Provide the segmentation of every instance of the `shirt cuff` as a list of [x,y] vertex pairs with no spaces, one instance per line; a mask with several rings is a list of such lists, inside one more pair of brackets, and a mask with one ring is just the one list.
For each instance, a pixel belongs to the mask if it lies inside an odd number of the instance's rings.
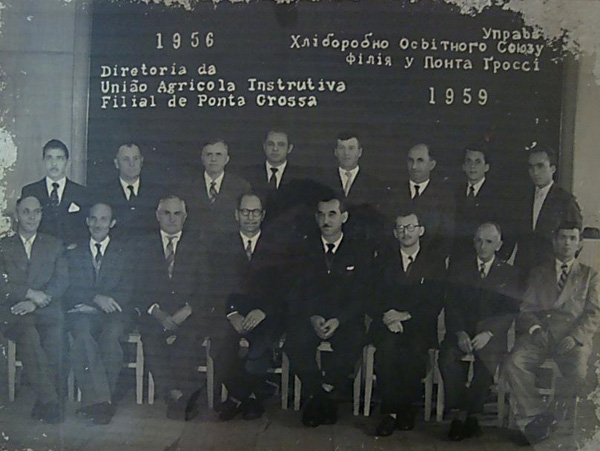
[[155,308],[160,308],[159,304],[158,303],[154,303],[148,308],[147,313],[151,316]]
[[233,311],[227,314],[226,317],[229,318],[234,315],[240,313],[237,310],[235,311]]
[[531,326],[529,329],[529,335],[532,335],[536,330],[541,329],[541,326],[536,324],[536,325]]

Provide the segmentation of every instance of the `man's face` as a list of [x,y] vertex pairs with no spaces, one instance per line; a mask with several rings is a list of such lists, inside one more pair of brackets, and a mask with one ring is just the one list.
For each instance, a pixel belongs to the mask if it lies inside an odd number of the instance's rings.
[[467,150],[465,153],[465,157],[464,162],[462,167],[467,177],[468,181],[474,184],[478,182],[484,178],[486,174],[489,170],[489,164],[486,163],[484,153],[477,151]]
[[543,188],[552,182],[556,167],[550,164],[550,160],[545,152],[541,152],[537,153],[531,153],[528,158],[529,174],[535,186],[539,188]]
[[282,164],[286,161],[288,156],[293,150],[293,145],[288,143],[288,138],[287,133],[270,131],[267,135],[263,147],[267,161],[274,166],[278,166]]
[[16,213],[19,233],[26,235],[33,235],[37,232],[42,216],[42,208],[39,201],[34,197],[27,197],[21,201],[16,209]]
[[341,212],[339,202],[338,200],[332,200],[325,202],[319,202],[317,207],[316,220],[319,227],[324,238],[336,238],[342,230],[342,226],[348,220],[348,212]]
[[402,248],[409,248],[419,242],[420,238],[425,233],[424,226],[420,225],[417,216],[413,214],[406,216],[401,216],[397,217],[395,227],[393,233]]
[[108,235],[112,227],[114,227],[116,220],[112,218],[112,210],[107,204],[97,204],[92,207],[86,220],[91,237],[98,242],[102,242]]
[[235,210],[235,217],[239,224],[239,230],[248,236],[252,236],[260,230],[262,222],[265,216],[265,211],[263,211],[260,199],[253,195],[243,196],[239,209]]
[[417,145],[409,150],[407,160],[407,166],[410,179],[416,183],[421,183],[426,181],[430,178],[430,174],[436,165],[436,161],[430,158],[428,148],[424,145]]
[[578,250],[580,250],[583,244],[580,237],[580,231],[577,229],[560,229],[554,237],[553,242],[555,254],[556,258],[564,262],[574,258]]
[[484,224],[477,229],[474,238],[474,244],[477,255],[481,260],[485,262],[489,261],[502,246],[502,241],[501,236],[493,225],[489,224]]
[[135,145],[129,146],[120,146],[114,162],[116,167],[119,171],[120,178],[126,181],[136,181],[142,172],[143,160],[139,147]]
[[218,176],[223,172],[225,167],[229,161],[228,151],[226,147],[223,143],[217,143],[213,144],[209,144],[202,149],[201,160],[207,173],[212,176]]
[[67,168],[68,160],[65,153],[62,149],[58,148],[50,148],[46,150],[43,158],[45,166],[46,171],[46,175],[52,180],[57,181],[65,177]]
[[351,170],[357,167],[360,158],[362,154],[362,148],[357,138],[354,137],[346,140],[342,140],[338,139],[334,153],[338,161],[338,166],[345,170]]
[[167,199],[161,203],[156,213],[156,216],[161,230],[169,235],[173,235],[182,231],[187,215],[183,202],[177,199]]

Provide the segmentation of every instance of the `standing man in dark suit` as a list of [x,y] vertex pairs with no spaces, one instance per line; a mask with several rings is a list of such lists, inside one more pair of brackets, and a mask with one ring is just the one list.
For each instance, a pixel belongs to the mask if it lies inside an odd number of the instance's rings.
[[42,216],[42,206],[37,198],[30,196],[18,200],[16,206],[17,233],[13,236],[3,238],[0,242],[0,330],[8,337],[16,341],[28,381],[36,396],[36,401],[30,416],[48,423],[59,423],[64,420],[62,391],[63,383],[66,378],[63,361],[65,353],[63,335],[63,317],[61,309],[61,298],[69,285],[68,270],[62,243],[54,237],[38,232]]
[[324,179],[325,184],[333,189],[336,196],[344,200],[350,216],[346,229],[347,233],[360,239],[378,240],[383,231],[384,223],[383,216],[380,211],[380,206],[385,201],[387,193],[384,184],[359,166],[359,161],[362,155],[363,149],[357,134],[353,132],[343,132],[338,135],[334,150],[334,154],[338,162],[338,167],[327,174]]
[[515,263],[521,268],[522,275],[526,276],[533,268],[548,260],[553,260],[553,232],[559,224],[566,221],[582,223],[582,216],[580,208],[574,196],[554,183],[554,174],[556,170],[556,153],[549,147],[538,145],[529,151],[528,163],[529,167],[529,173],[535,189],[529,193],[526,204],[527,209],[522,216],[525,220],[521,223],[518,250]]
[[[592,351],[592,339],[600,325],[600,280],[595,270],[577,261],[576,256],[582,247],[581,222],[563,222],[556,228],[553,240],[554,260],[545,262],[531,271],[517,323],[517,338],[515,346],[506,363],[506,372],[520,417],[518,424],[522,429],[527,440],[532,444],[543,440],[549,436],[556,426],[556,417],[566,410],[565,404],[586,392],[586,377],[588,369],[588,361]],[[558,401],[556,413],[546,408],[535,387],[535,371],[547,357],[554,359],[564,377],[564,385],[557,387],[555,397]]]
[[[342,199],[332,198],[320,201],[317,206],[316,219],[321,233],[316,242],[309,243],[300,275],[288,297],[288,314],[285,349],[289,356],[292,369],[300,378],[308,398],[304,408],[302,419],[304,425],[314,427],[323,424],[334,424],[337,420],[337,407],[330,394],[334,389],[341,393],[347,385],[349,375],[353,372],[365,341],[365,304],[369,291],[371,257],[362,244],[347,237],[342,229],[349,217]],[[322,341],[329,341],[334,352],[327,356],[331,363],[323,367],[324,375],[318,367],[315,357],[316,349]]]
[[59,238],[67,248],[74,248],[85,236],[84,212],[87,206],[87,197],[85,188],[67,178],[66,174],[69,158],[69,151],[66,145],[60,140],[52,139],[45,144],[42,152],[46,173],[46,177],[40,181],[24,186],[21,194],[21,198],[32,196],[36,197],[41,203],[43,211],[42,221],[40,225],[40,232]]
[[120,146],[115,156],[114,163],[118,171],[118,179],[110,181],[97,189],[98,196],[104,201],[109,203],[113,211],[116,225],[111,231],[111,235],[116,238],[120,238],[125,240],[149,234],[156,228],[155,211],[160,195],[160,187],[141,175],[144,161],[140,148],[136,143],[130,142]]
[[381,411],[384,416],[377,429],[377,435],[390,436],[395,429],[412,430],[415,424],[415,412],[413,404],[422,397],[422,380],[425,374],[428,350],[437,347],[437,318],[443,304],[445,268],[443,259],[437,254],[421,247],[420,240],[426,231],[418,216],[412,209],[397,213],[393,234],[398,244],[390,248],[388,252],[382,255],[376,291],[376,300],[372,315],[371,335],[377,349],[375,365],[382,398]]
[[[474,239],[475,256],[452,262],[449,273],[450,283],[445,310],[446,336],[440,352],[439,363],[445,389],[445,405],[447,410],[455,412],[448,436],[455,441],[481,434],[477,416],[483,412],[484,403],[498,366],[507,351],[507,332],[518,311],[517,272],[513,267],[500,260],[496,255],[502,245],[501,227],[494,223],[486,222],[477,228]],[[462,359],[468,355],[474,356],[473,377],[470,386],[466,388],[468,365]]]
[[130,300],[132,295],[134,276],[134,259],[125,244],[111,237],[110,233],[116,222],[110,205],[98,202],[90,208],[86,221],[90,234],[89,240],[68,253],[70,284],[63,304],[66,311],[68,329],[73,337],[72,351],[73,367],[76,379],[82,391],[86,405],[78,410],[77,414],[92,421],[96,424],[109,424],[116,410],[113,398],[123,362],[123,353],[120,338],[126,330],[131,316]]
[[[148,236],[140,244],[141,249],[138,282],[136,292],[140,314],[139,324],[146,359],[159,391],[167,402],[167,418],[191,420],[198,414],[194,394],[200,385],[197,369],[203,341],[207,334],[199,319],[209,307],[206,301],[207,271],[206,252],[194,234],[183,228],[187,215],[185,202],[177,196],[169,195],[159,201],[156,214],[160,229],[157,233]],[[226,323],[224,306],[221,313],[222,321]]]
[[229,399],[221,406],[219,415],[222,420],[229,420],[240,412],[246,420],[259,418],[264,411],[261,398],[267,376],[267,370],[272,366],[273,345],[283,332],[282,321],[283,304],[288,287],[285,257],[283,251],[283,243],[277,243],[269,233],[262,230],[261,226],[266,214],[260,198],[255,194],[245,194],[240,196],[235,218],[239,225],[239,232],[232,234],[226,234],[215,242],[210,253],[214,286],[212,294],[223,297],[223,302],[227,307],[227,317],[236,338],[245,338],[249,343],[249,351],[243,360],[238,357],[239,351],[238,345],[233,347],[229,356],[221,353],[223,359],[233,359],[232,370],[224,382],[229,390]]
[[430,176],[436,165],[436,161],[431,149],[427,144],[421,143],[410,148],[407,157],[407,167],[409,175],[409,182],[397,192],[392,202],[395,205],[410,205],[416,212],[426,231],[421,244],[438,252],[445,259],[451,252],[455,211],[454,200],[450,190],[445,184]]
[[494,185],[493,180],[488,180],[488,174],[491,162],[489,149],[485,143],[479,143],[465,148],[462,169],[466,176],[466,183],[459,184],[455,193],[456,214],[455,219],[452,258],[459,261],[466,255],[476,256],[473,244],[473,237],[477,228],[485,222],[492,221],[499,224],[503,231],[503,246],[498,252],[499,257],[505,260],[511,257],[514,246],[514,241],[510,235],[509,230],[506,209],[510,203],[508,199],[504,199],[503,194],[506,190],[499,186]]
[[236,224],[231,213],[236,210],[238,196],[251,190],[250,184],[245,180],[232,173],[224,171],[230,159],[227,143],[221,139],[216,139],[205,144],[202,149],[201,158],[205,170],[203,174],[185,190],[189,200],[190,228],[197,232],[203,233],[209,241],[220,233],[227,231],[232,232],[236,230]]

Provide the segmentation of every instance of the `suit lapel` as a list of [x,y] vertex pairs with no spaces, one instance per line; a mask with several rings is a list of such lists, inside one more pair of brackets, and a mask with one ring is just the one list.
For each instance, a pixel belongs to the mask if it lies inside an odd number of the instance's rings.
[[[12,245],[14,248],[14,252],[8,254],[13,256],[15,264],[22,270],[26,273],[28,272],[31,273],[30,262],[27,257],[23,243],[19,235],[15,234],[11,239]],[[36,246],[34,241],[34,245],[32,249],[32,260],[33,258],[33,248],[37,247]],[[36,243],[39,237],[36,237]]]

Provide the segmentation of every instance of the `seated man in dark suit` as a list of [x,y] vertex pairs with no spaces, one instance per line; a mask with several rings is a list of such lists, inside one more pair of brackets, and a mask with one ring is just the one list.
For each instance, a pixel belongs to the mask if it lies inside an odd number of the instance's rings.
[[91,207],[86,220],[90,235],[89,240],[68,253],[70,284],[63,303],[66,311],[67,327],[73,337],[72,352],[73,368],[77,382],[82,391],[85,406],[77,410],[77,414],[92,421],[96,424],[109,424],[116,410],[113,397],[123,362],[123,352],[120,340],[128,325],[131,315],[130,299],[132,295],[134,264],[133,256],[124,243],[111,237],[110,233],[116,222],[113,216],[111,207],[107,204],[97,203]]
[[57,238],[37,232],[42,218],[42,207],[37,198],[30,196],[17,201],[16,210],[17,234],[0,239],[0,329],[7,337],[16,341],[20,358],[23,363],[28,382],[35,393],[36,401],[31,414],[33,418],[49,423],[61,423],[64,419],[62,407],[63,397],[62,389],[66,380],[63,361],[65,352],[63,334],[63,318],[60,299],[68,287],[68,267],[63,254],[63,244]]
[[[289,356],[292,371],[300,377],[308,399],[305,405],[302,420],[304,425],[314,427],[323,424],[331,424],[337,422],[337,408],[330,394],[334,389],[341,394],[348,384],[348,376],[353,372],[365,341],[365,311],[364,304],[370,292],[369,285],[370,256],[363,244],[352,240],[343,233],[343,226],[349,218],[342,200],[335,198],[320,201],[317,206],[316,220],[321,232],[320,237],[307,243],[307,249],[298,279],[288,295],[288,313],[285,349]],[[329,341],[334,353],[326,356],[330,362],[324,361],[324,375],[318,367],[315,357],[316,349],[322,341]]]
[[227,143],[219,138],[207,143],[202,147],[201,160],[204,167],[204,173],[185,188],[181,195],[185,195],[188,200],[189,212],[189,228],[197,233],[203,233],[209,242],[217,235],[223,232],[234,232],[236,228],[235,223],[232,219],[232,214],[236,209],[239,195],[251,191],[250,184],[244,179],[225,170],[230,158]]
[[254,194],[245,194],[240,197],[235,217],[239,225],[239,232],[222,236],[211,247],[211,272],[214,284],[213,295],[220,297],[227,308],[227,318],[238,337],[245,337],[249,343],[249,350],[244,360],[238,359],[239,347],[231,348],[232,356],[222,355],[222,359],[233,358],[232,369],[224,381],[229,391],[230,398],[221,406],[219,415],[222,420],[229,420],[241,411],[244,419],[250,420],[260,417],[264,411],[261,396],[264,392],[268,369],[272,366],[273,345],[283,332],[281,321],[284,300],[288,287],[283,243],[277,243],[271,235],[260,228],[266,213],[259,197]]
[[[600,324],[600,281],[596,270],[577,261],[576,256],[582,245],[581,234],[581,222],[562,222],[555,231],[553,241],[555,261],[548,261],[531,271],[517,323],[517,338],[515,346],[506,363],[506,372],[517,407],[520,418],[518,422],[528,442],[533,444],[547,438],[555,428],[557,421],[556,415],[564,413],[566,404],[575,397],[585,393],[589,358],[592,351],[592,339]],[[558,401],[556,414],[546,407],[535,389],[535,371],[547,357],[556,361],[564,378],[562,386],[558,387],[555,397]]]
[[[450,426],[449,439],[456,441],[481,434],[477,416],[483,412],[484,403],[498,366],[507,351],[507,332],[518,311],[517,272],[513,267],[502,261],[496,255],[502,245],[501,229],[497,224],[488,222],[479,226],[474,237],[475,256],[452,262],[449,271],[450,282],[445,310],[446,334],[439,356],[439,364],[444,383],[446,410],[454,411],[455,416]],[[468,355],[474,356],[473,375],[469,388],[464,388],[467,381],[468,364],[461,359]]]
[[[162,198],[159,202],[156,214],[160,230],[142,240],[140,246],[138,283],[136,290],[140,314],[139,323],[147,363],[161,395],[167,402],[167,418],[190,420],[198,414],[195,401],[200,382],[197,369],[203,341],[207,334],[197,319],[204,313],[200,298],[205,297],[207,268],[206,253],[194,234],[183,229],[187,215],[185,202],[179,197],[171,195]],[[222,312],[223,322],[226,322],[224,312]]]
[[414,428],[415,419],[414,403],[422,397],[422,380],[425,374],[429,348],[437,348],[437,318],[443,305],[445,268],[443,259],[436,253],[421,248],[420,241],[426,231],[414,210],[407,209],[397,214],[393,234],[398,243],[381,256],[381,263],[376,291],[375,305],[372,312],[371,334],[376,347],[375,362],[378,385],[381,389],[381,411],[384,416],[377,429],[377,435],[388,436],[396,429],[409,430]]
[[85,211],[88,205],[86,189],[82,186],[72,181],[66,177],[69,158],[69,152],[67,146],[62,142],[56,139],[52,139],[45,144],[42,152],[46,173],[46,177],[40,181],[24,186],[21,194],[22,198],[33,196],[40,200],[44,214],[40,226],[40,232],[57,237],[68,248],[72,248],[85,238]]
[[133,142],[124,144],[119,147],[114,160],[115,165],[118,171],[118,178],[105,183],[94,190],[98,198],[110,204],[117,222],[111,233],[113,237],[127,240],[149,234],[156,229],[155,211],[160,195],[160,187],[149,179],[141,176],[144,160],[139,146]]

